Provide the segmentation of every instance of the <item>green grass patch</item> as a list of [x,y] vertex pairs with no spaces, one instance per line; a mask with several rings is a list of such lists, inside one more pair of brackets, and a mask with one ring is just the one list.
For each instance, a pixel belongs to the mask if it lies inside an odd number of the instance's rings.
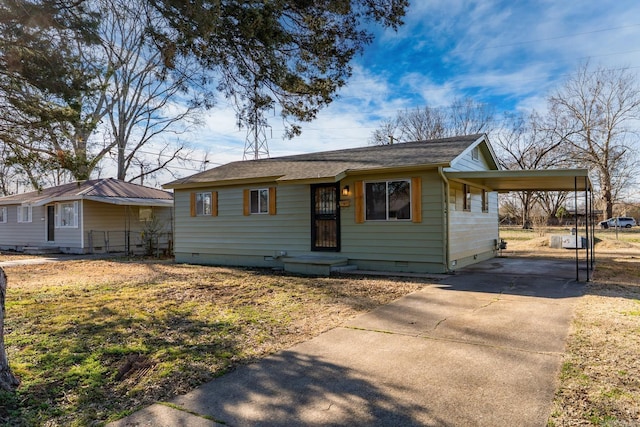
[[87,426],[111,421],[151,403],[170,399],[222,374],[232,366],[254,360],[308,338],[336,325],[353,314],[392,300],[423,286],[417,283],[362,279],[321,279],[279,275],[266,271],[176,265],[159,262],[71,261],[57,264],[6,268],[9,284],[6,302],[5,342],[11,367],[22,383],[15,394],[0,394],[0,425],[42,425]]

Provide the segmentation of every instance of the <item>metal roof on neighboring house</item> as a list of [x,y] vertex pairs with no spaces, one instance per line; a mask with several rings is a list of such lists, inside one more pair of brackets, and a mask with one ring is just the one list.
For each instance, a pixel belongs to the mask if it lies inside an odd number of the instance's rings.
[[19,204],[25,204],[39,206],[58,201],[65,201],[85,199],[97,201],[105,203],[135,205],[158,206],[172,205],[173,199],[172,193],[111,178],[74,182],[31,192],[2,197],[0,199],[0,205]]
[[487,139],[483,134],[465,136],[378,146],[372,146],[256,160],[234,162],[167,183],[162,187],[169,188],[185,188],[211,183],[225,184],[269,178],[279,182],[287,181],[291,182],[321,180],[329,180],[338,181],[350,172],[358,172],[402,168],[447,166],[471,146]]

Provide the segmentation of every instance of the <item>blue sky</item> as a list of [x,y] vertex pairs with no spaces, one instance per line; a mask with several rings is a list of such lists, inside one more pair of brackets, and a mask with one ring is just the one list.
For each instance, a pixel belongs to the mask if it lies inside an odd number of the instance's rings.
[[[497,112],[537,109],[544,110],[546,96],[583,63],[587,60],[593,65],[611,68],[629,67],[634,73],[640,72],[640,0],[516,1],[413,0],[403,26],[397,31],[376,30],[376,40],[353,62],[354,74],[333,104],[321,112],[317,120],[304,126],[302,135],[292,140],[282,140],[283,125],[278,117],[271,118],[267,136],[271,157],[367,145],[371,134],[385,118],[393,117],[398,110],[426,106],[447,106],[454,98],[467,97],[492,105]],[[246,131],[237,129],[233,110],[221,99],[218,106],[207,114],[206,124],[188,137],[199,150],[208,150],[212,166],[242,159]]]

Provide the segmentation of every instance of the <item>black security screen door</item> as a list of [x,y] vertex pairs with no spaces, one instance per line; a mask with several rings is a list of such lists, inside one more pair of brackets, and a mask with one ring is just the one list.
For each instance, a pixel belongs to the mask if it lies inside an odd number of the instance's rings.
[[338,194],[339,188],[339,184],[320,184],[311,186],[311,233],[312,245],[311,249],[314,251],[340,251],[340,245],[339,199]]
[[55,241],[55,206],[50,205],[48,206],[47,207],[47,241]]

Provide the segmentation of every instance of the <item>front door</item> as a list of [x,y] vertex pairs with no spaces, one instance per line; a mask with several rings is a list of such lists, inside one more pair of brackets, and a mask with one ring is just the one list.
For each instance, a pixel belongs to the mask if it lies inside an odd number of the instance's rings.
[[318,184],[311,186],[311,234],[312,245],[311,249],[314,251],[334,251],[336,252],[340,250],[340,229],[339,206],[339,184]]
[[54,205],[50,205],[48,206],[47,207],[47,241],[51,242],[55,241],[55,207]]

